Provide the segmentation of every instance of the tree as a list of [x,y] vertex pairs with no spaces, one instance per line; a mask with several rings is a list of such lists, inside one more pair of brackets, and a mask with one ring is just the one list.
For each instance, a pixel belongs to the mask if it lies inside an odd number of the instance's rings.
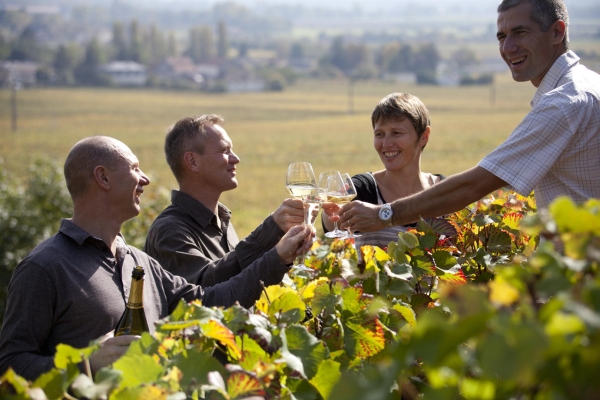
[[177,44],[174,33],[171,31],[169,34],[167,44],[166,55],[170,57],[176,57],[178,53],[177,46]]
[[129,60],[130,58],[129,50],[124,28],[121,22],[115,22],[113,25],[113,33],[112,44],[115,50],[115,60]]
[[151,64],[156,64],[163,60],[167,55],[167,44],[164,36],[162,32],[158,29],[154,23],[150,25],[149,38],[149,60]]
[[340,36],[333,40],[330,52],[331,56],[330,55],[331,64],[343,71],[345,75],[351,75],[353,71],[363,64],[368,61],[368,50],[365,44],[357,43],[353,43],[345,44]]
[[26,61],[38,61],[42,50],[40,45],[37,40],[34,28],[30,24],[19,36],[13,45],[10,57],[11,60]]
[[209,27],[205,26],[192,28],[190,31],[190,43],[188,51],[189,56],[196,62],[205,62],[212,58],[214,53],[214,46],[212,32]]
[[148,52],[144,44],[143,35],[141,28],[136,20],[132,20],[130,26],[130,59],[133,61],[144,64],[148,62]]
[[0,60],[4,60],[8,58],[11,53],[11,49],[10,42],[6,39],[5,39],[4,35],[0,34]]
[[92,85],[103,85],[108,84],[108,80],[101,75],[98,71],[98,67],[106,62],[106,51],[100,43],[97,38],[93,38],[89,43],[86,49],[85,56],[82,62],[77,67],[75,73],[77,80],[83,84]]
[[304,47],[301,43],[297,42],[296,42],[292,44],[290,52],[290,58],[298,58],[296,59],[303,58],[305,55]]
[[415,71],[417,74],[417,82],[429,84],[436,83],[437,66],[440,60],[440,56],[434,44],[426,44],[419,48],[415,53]]
[[73,85],[75,82],[74,70],[80,60],[80,49],[78,45],[72,44],[65,45],[61,45],[58,49],[53,64],[56,71],[58,83],[68,85]]
[[478,58],[474,51],[468,48],[461,48],[454,52],[450,57],[450,61],[454,62],[457,67],[461,68],[479,63]]
[[228,53],[228,47],[229,47],[226,24],[221,19],[218,24],[218,41],[217,45],[218,51],[218,56],[221,58],[226,58]]

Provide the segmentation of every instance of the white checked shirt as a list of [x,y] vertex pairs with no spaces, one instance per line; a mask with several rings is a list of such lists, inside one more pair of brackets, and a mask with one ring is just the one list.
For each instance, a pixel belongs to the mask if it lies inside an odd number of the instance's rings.
[[531,103],[532,109],[512,133],[506,141],[481,160],[479,165],[508,183],[512,190],[527,196],[534,189],[538,209],[547,208],[551,201],[561,195],[567,195],[577,202],[582,202],[590,198],[600,198],[600,75],[579,64],[579,58],[573,51],[569,51],[557,59],[542,80]]

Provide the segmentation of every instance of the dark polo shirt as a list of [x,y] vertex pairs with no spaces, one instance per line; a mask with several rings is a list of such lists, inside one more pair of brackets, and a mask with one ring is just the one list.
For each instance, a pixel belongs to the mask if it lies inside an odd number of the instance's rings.
[[181,298],[186,300],[201,299],[204,305],[232,306],[238,299],[243,306],[250,307],[261,294],[260,279],[267,285],[279,283],[289,268],[272,268],[263,271],[252,267],[225,283],[214,286],[206,290],[166,271],[153,259],[138,249],[126,245],[124,240],[119,236],[116,258],[102,240],[93,237],[68,220],[62,220],[59,232],[36,247],[15,269],[8,288],[7,307],[0,337],[0,376],[10,366],[20,375],[31,380],[52,368],[56,344],[63,343],[76,347],[85,347],[92,340],[100,337],[113,330],[124,310],[129,291],[132,270],[137,264],[145,268],[144,292],[144,307],[150,330],[154,332],[154,322],[173,311]]
[[174,189],[171,198],[173,203],[156,218],[149,231],[143,250],[158,261],[161,266],[175,275],[181,276],[190,282],[198,283],[205,288],[228,280],[253,263],[257,264],[259,268],[268,268],[273,266],[284,267],[279,257],[265,256],[266,252],[274,247],[284,234],[271,215],[248,236],[240,242],[231,222],[231,212],[222,203],[218,204],[219,224],[214,212],[190,196]]

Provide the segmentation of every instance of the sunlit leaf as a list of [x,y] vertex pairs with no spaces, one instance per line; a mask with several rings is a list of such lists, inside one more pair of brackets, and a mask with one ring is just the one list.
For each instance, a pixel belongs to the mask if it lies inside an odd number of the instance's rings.
[[175,321],[167,322],[160,324],[157,325],[157,329],[165,330],[169,331],[177,331],[186,329],[191,327],[198,326],[200,322],[199,320],[193,320],[189,321]]
[[444,270],[448,270],[458,265],[456,258],[452,256],[449,252],[444,250],[436,251],[432,254],[433,258],[437,267]]
[[409,264],[403,263],[405,264],[392,264],[391,266],[389,262],[384,265],[384,270],[387,275],[391,278],[400,279],[408,281],[413,278],[412,268]]
[[318,366],[330,355],[326,345],[308,332],[304,326],[293,325],[285,329],[285,333],[287,346],[286,349],[300,360],[303,366],[302,371],[309,380],[316,374]]
[[363,307],[360,301],[361,295],[362,297],[363,292],[362,288],[358,287],[348,287],[342,291],[342,309],[346,310],[354,314],[358,313]]
[[413,271],[417,277],[429,276],[433,276],[436,272],[435,270],[435,266],[431,257],[427,255],[421,256],[416,256],[412,258],[411,263],[413,267]]
[[227,392],[231,399],[237,399],[246,398],[252,396],[263,396],[265,392],[259,380],[253,375],[244,371],[233,371],[227,379]]
[[192,349],[190,349],[184,354],[179,354],[171,359],[183,375],[180,381],[181,389],[188,390],[191,385],[199,386],[200,385],[209,383],[208,378],[209,372],[214,371],[221,373],[225,373],[223,366],[213,357],[209,354]]
[[523,218],[523,215],[518,213],[508,213],[510,214],[505,214],[502,219],[502,223],[508,227],[513,230],[518,230],[521,222]]
[[325,282],[320,282],[315,290],[315,294],[312,303],[313,313],[318,314],[322,312],[326,315],[334,312],[335,307],[341,299],[340,297],[332,293],[329,285]]
[[457,285],[462,285],[467,283],[467,280],[462,270],[459,265],[457,265],[451,269],[446,271],[438,268],[436,268],[436,275],[441,281],[452,284]]
[[419,245],[419,240],[417,236],[413,233],[411,232],[399,232],[398,235],[398,243],[404,246],[409,249],[413,249]]
[[545,326],[545,332],[550,336],[563,336],[576,334],[585,332],[585,324],[577,315],[560,312],[555,312]]
[[62,399],[66,390],[73,381],[80,373],[79,368],[74,364],[69,364],[66,369],[53,369],[41,375],[33,382],[32,387],[37,387],[43,390],[49,399]]
[[333,388],[341,376],[340,367],[340,363],[330,360],[325,360],[320,363],[316,375],[309,381],[318,391],[324,399],[328,399]]
[[234,337],[233,332],[230,330],[220,322],[213,319],[201,325],[202,332],[204,336],[217,340],[227,347],[234,357],[238,360],[241,356],[241,352],[236,343]]
[[111,394],[110,400],[138,400],[142,399],[147,400],[167,400],[168,393],[167,389],[152,385],[144,385],[146,386],[130,387],[125,387],[121,389],[115,393]]
[[121,382],[121,387],[131,388],[141,385],[139,384],[151,383],[159,379],[164,373],[166,369],[160,365],[149,355],[128,355],[126,354],[113,364],[113,368],[123,372],[123,378]]
[[410,326],[415,326],[417,323],[416,319],[416,315],[414,311],[410,305],[402,303],[398,304],[394,304],[392,307],[392,310],[397,311]]
[[593,233],[600,236],[600,212],[591,213],[585,206],[578,206],[568,197],[559,197],[553,201],[549,207],[550,212],[561,232],[580,233]]
[[54,358],[54,363],[57,368],[62,369],[66,369],[68,365],[78,364],[80,362],[85,358],[89,358],[89,356],[100,346],[96,345],[80,349],[77,349],[71,346],[64,344],[58,344],[56,348],[56,352]]
[[499,275],[493,280],[489,283],[490,293],[490,301],[497,304],[504,306],[509,306],[519,300],[520,296],[520,292],[516,288],[506,281],[506,280],[503,276]]
[[259,300],[255,304],[256,308],[264,313],[268,315],[269,313],[269,305],[275,300],[281,296],[285,293],[292,289],[284,287],[277,285],[272,285],[267,287],[263,291]]
[[322,282],[326,282],[329,280],[325,277],[321,277],[317,279],[310,281],[304,288],[301,293],[302,297],[302,299],[306,301],[312,299],[314,296],[314,292],[318,284]]
[[351,358],[364,358],[372,356],[380,352],[385,347],[385,337],[383,328],[378,318],[372,318],[369,320],[364,320],[359,323],[347,321],[344,326],[347,328],[345,336],[346,340],[345,349]]
[[269,315],[275,318],[277,322],[282,323],[291,324],[299,322],[303,320],[305,316],[306,305],[296,291],[288,287],[288,291],[287,291],[273,301],[269,308]]
[[491,380],[479,380],[468,378],[464,378],[460,384],[460,394],[466,399],[488,400],[492,400],[496,399],[496,384]]

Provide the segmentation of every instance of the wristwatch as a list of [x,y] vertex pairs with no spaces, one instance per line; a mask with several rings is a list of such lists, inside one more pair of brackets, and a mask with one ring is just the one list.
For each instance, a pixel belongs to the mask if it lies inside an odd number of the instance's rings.
[[389,228],[394,226],[392,221],[393,217],[393,213],[390,203],[385,203],[387,204],[382,205],[380,209],[379,210],[379,217],[380,219],[384,224],[386,228]]

